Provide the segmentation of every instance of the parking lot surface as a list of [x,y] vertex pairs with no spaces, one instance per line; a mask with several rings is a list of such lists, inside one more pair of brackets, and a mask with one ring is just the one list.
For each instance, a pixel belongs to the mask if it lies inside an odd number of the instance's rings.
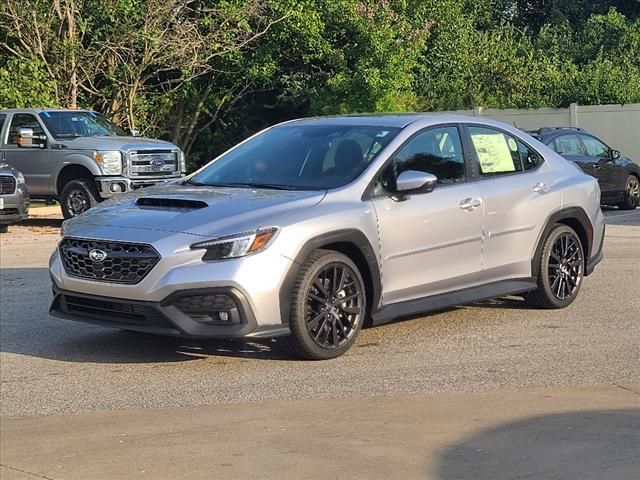
[[640,381],[640,211],[631,212],[607,211],[608,225],[604,260],[594,274],[586,279],[580,298],[569,308],[558,312],[528,309],[519,298],[504,298],[456,308],[363,331],[353,349],[342,358],[321,362],[304,362],[289,357],[276,341],[190,341],[129,333],[56,319],[47,315],[51,294],[46,262],[59,237],[58,220],[40,219],[15,227],[1,239],[1,304],[0,309],[1,415],[18,416],[160,407],[174,407],[304,399],[349,398],[437,392],[473,392],[530,387],[569,387],[630,384]]

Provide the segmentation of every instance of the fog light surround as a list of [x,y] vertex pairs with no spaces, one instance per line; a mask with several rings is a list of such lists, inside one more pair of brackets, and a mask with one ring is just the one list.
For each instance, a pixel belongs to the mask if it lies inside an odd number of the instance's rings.
[[242,323],[241,315],[234,299],[232,296],[224,293],[206,293],[202,294],[189,294],[179,297],[173,304],[174,307],[193,320],[200,323],[212,325],[236,325]]

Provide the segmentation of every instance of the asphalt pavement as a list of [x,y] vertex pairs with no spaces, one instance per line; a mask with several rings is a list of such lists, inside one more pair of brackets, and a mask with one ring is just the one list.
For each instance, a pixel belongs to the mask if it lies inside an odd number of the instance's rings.
[[0,415],[12,416],[155,407],[171,407],[285,400],[372,396],[434,392],[462,392],[527,387],[573,386],[630,383],[640,380],[640,212],[608,211],[610,223],[605,244],[605,259],[593,275],[587,278],[577,302],[561,312],[528,309],[519,298],[504,298],[456,308],[363,331],[349,354],[327,362],[304,362],[289,357],[276,341],[192,341],[135,334],[51,318],[47,312],[52,293],[46,267],[49,254],[58,240],[55,222],[15,227],[1,241],[0,359],[2,367]]
[[609,211],[604,261],[586,282],[576,303],[562,311],[529,310],[517,296],[463,306],[363,331],[352,351],[334,361],[308,362],[290,358],[277,341],[193,341],[134,334],[55,319],[46,314],[51,296],[46,263],[59,238],[59,220],[46,218],[32,220],[0,238],[0,478],[4,479],[181,478],[308,478],[559,479],[635,479],[640,469],[640,212]]

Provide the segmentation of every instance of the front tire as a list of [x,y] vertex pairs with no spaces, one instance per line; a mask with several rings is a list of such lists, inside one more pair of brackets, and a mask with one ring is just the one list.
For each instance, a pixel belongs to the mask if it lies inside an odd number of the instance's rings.
[[618,204],[619,208],[623,210],[634,210],[640,203],[640,181],[637,177],[633,175],[629,175],[626,182],[625,191],[624,195],[625,195],[624,201]]
[[62,189],[60,200],[62,212],[65,219],[73,218],[83,213],[99,203],[100,199],[97,189],[92,180],[86,179],[81,179],[68,182]]
[[552,309],[565,308],[575,300],[581,288],[584,275],[585,264],[583,247],[577,233],[571,228],[562,224],[557,224],[550,232],[545,240],[537,272],[537,278],[538,288],[524,297],[528,304],[539,308]]
[[327,250],[315,250],[299,271],[292,293],[289,326],[292,334],[285,339],[291,350],[298,356],[306,359],[321,360],[338,357],[347,351],[354,343],[363,325],[366,313],[366,296],[363,279],[356,265],[346,256],[338,252]]

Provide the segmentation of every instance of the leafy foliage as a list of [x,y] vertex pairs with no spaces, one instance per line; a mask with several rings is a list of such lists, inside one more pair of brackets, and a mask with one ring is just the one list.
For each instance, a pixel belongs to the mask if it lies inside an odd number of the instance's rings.
[[111,115],[122,127],[141,128],[145,134],[165,137],[181,145],[195,166],[266,125],[301,116],[361,112],[461,109],[475,106],[516,108],[565,106],[574,101],[584,104],[640,102],[640,2],[613,0],[272,0],[5,0],[0,6],[0,107],[57,105],[93,107]]

